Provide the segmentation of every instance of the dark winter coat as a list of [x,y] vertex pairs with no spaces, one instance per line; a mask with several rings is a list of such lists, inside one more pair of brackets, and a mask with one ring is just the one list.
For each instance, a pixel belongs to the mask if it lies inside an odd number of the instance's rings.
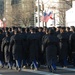
[[60,50],[59,51],[60,58],[63,59],[67,57],[68,53],[68,36],[66,32],[62,33],[61,33],[56,36],[60,39],[58,40],[60,40],[59,45]]
[[3,51],[3,58],[5,62],[9,62],[9,57],[10,59],[8,48],[9,50],[10,38],[11,37],[5,37],[4,39],[3,37],[1,48],[2,53]]
[[22,60],[23,58],[23,49],[22,42],[22,38],[21,34],[15,34],[17,35],[13,35],[11,38],[10,43],[10,52],[12,53],[13,59],[14,60],[18,60],[18,59]]
[[71,51],[74,52],[75,52],[75,33],[72,33],[70,36],[69,40],[70,42]]
[[21,33],[22,39],[23,52],[23,59],[26,60],[28,59],[29,52],[28,54],[29,51],[28,51],[27,38],[27,33],[23,33],[25,32]]
[[57,52],[58,47],[58,43],[59,41],[57,37],[53,35],[46,34],[43,38],[43,49],[46,50],[46,57],[47,63],[48,65],[52,64],[52,61],[56,62]]
[[3,61],[4,60],[3,57],[3,52],[1,50],[2,38],[3,40],[4,36],[3,34],[0,34],[0,60]]
[[33,34],[29,34],[27,39],[28,43],[29,50],[30,60],[31,61],[38,60],[38,47],[39,43],[37,34],[35,33],[31,33]]

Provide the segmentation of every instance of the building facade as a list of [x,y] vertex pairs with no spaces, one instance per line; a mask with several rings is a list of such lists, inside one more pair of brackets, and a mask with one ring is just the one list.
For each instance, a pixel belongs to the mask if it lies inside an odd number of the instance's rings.
[[59,19],[60,23],[59,21],[60,25],[66,26],[66,18],[65,20],[66,16],[66,11],[70,9],[72,6],[72,0],[60,0],[60,2],[59,7],[60,5],[59,12],[59,16],[60,14]]
[[[48,27],[53,25],[53,26],[57,25],[55,26],[61,25],[65,25],[65,16],[66,16],[65,12],[72,7],[72,0],[46,0],[48,1],[44,0],[39,0],[39,4],[40,10],[40,18],[43,14],[43,12],[47,12],[47,13],[52,11],[53,12],[54,20],[50,20],[46,23],[44,23],[45,22],[40,21],[40,26],[46,26],[44,25],[46,24],[47,27],[48,25]],[[36,11],[35,11],[35,20],[36,18],[35,22],[35,26],[39,26],[37,20],[38,16],[38,12]],[[38,0],[35,1],[36,5],[37,9],[38,7],[38,3],[37,5],[38,1]]]
[[75,0],[73,0],[72,4],[72,8],[66,11],[66,25],[67,27],[74,26],[75,26]]
[[2,18],[4,13],[4,0],[0,0],[0,18]]
[[11,15],[12,11],[11,0],[4,0],[4,17],[6,20],[6,24],[9,26],[11,26],[12,20],[12,13]]
[[[31,17],[29,21],[30,21],[29,25],[41,26],[45,26],[47,24],[45,23],[40,20],[40,25],[38,25],[38,9],[37,11],[38,5],[38,0],[4,0],[4,16],[6,19],[7,25],[11,26],[9,25],[12,24],[13,18],[11,17],[15,14],[12,15],[12,12],[16,11],[16,9],[21,9],[22,12],[23,10],[27,12],[27,16],[29,17],[28,13],[29,15],[30,13],[28,12],[32,12],[35,13],[31,15],[33,16],[30,15]],[[46,11],[47,12],[51,12],[52,11],[53,12],[54,20],[49,20],[47,23],[48,26],[53,25],[65,25],[65,18],[66,14],[65,16],[66,9],[67,11],[70,7],[71,9],[72,4],[71,6],[71,1],[73,0],[39,0],[39,6],[40,12],[39,17],[40,17],[44,14],[42,13]],[[31,9],[33,8],[36,10]]]
[[[28,24],[33,25],[34,24],[34,14],[32,14],[32,11],[34,13],[33,7],[34,8],[34,5],[33,2],[34,2],[33,0],[4,0],[4,9],[5,11],[4,11],[4,16],[6,19],[7,24],[9,27],[10,25],[17,25],[18,24],[19,25],[23,24],[24,23],[25,23],[24,20],[22,20],[22,17],[24,17],[25,20],[27,18],[28,19],[26,16],[28,16],[29,17],[29,15],[30,15],[30,16],[32,19],[29,20],[30,23]],[[31,13],[31,15],[30,14]],[[24,15],[24,14],[26,14]],[[32,17],[31,16],[32,15]],[[28,15],[29,14],[29,15]],[[25,16],[25,17],[24,16]],[[26,18],[25,17],[26,17]],[[27,21],[28,21],[28,20]]]

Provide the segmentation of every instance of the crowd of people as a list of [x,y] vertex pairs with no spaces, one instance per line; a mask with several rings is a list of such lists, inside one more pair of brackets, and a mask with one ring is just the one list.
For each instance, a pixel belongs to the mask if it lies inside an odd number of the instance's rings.
[[49,28],[45,27],[41,28],[43,27],[35,27],[37,28],[31,27],[27,28],[17,27],[11,27],[1,28],[0,31],[0,56],[1,66],[2,64],[1,68],[4,68],[2,67],[6,66],[11,69],[12,69],[13,65],[17,68],[15,69],[20,71],[21,69],[22,68],[31,67],[29,68],[37,70],[40,66],[40,65],[44,65],[47,64],[49,71],[57,70],[56,69],[56,67],[57,63],[61,63],[60,64],[63,68],[64,66],[67,67],[67,65],[72,64],[75,66],[75,27],[73,26],[71,27],[56,27],[58,28],[53,27]]

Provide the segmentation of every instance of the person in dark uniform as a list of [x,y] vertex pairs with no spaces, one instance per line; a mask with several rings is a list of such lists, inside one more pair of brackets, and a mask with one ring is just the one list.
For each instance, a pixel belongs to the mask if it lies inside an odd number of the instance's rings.
[[71,34],[69,39],[71,51],[72,55],[73,64],[75,67],[75,27],[73,27],[72,30],[73,33]]
[[45,49],[46,53],[46,57],[47,65],[50,72],[51,70],[51,72],[55,70],[56,70],[56,66],[57,56],[57,52],[59,39],[55,36],[53,30],[51,29],[47,29],[46,31],[46,35],[44,35],[42,44],[43,44],[42,50],[44,51]]
[[[45,61],[43,60],[44,58],[44,54],[42,52],[42,46],[41,48],[42,44],[42,37],[46,34],[42,31],[44,30],[40,27],[39,29],[38,27],[38,32],[37,33],[39,40],[39,49],[38,53],[39,51],[38,55],[39,54],[38,58],[39,62],[39,65],[44,64],[45,64]],[[41,59],[42,59],[42,60],[41,61]]]
[[27,39],[29,50],[29,54],[31,66],[31,69],[33,69],[37,70],[38,66],[38,62],[37,64],[38,60],[38,46],[39,42],[38,41],[38,36],[35,31],[34,28],[32,28],[30,29],[30,33],[27,38]]
[[3,56],[5,64],[6,64],[9,66],[7,67],[12,69],[12,65],[10,61],[9,60],[10,56],[9,53],[8,49],[9,50],[10,38],[10,33],[8,32],[6,32],[6,37],[3,38],[1,48],[2,53],[3,51]]
[[2,69],[4,67],[4,63],[3,52],[1,50],[2,39],[4,38],[4,34],[3,36],[2,31],[0,28],[0,60],[2,65]]
[[[10,40],[10,49],[12,48],[11,52],[12,51],[13,60],[15,60],[16,61],[16,69],[18,69],[20,71],[21,70],[22,60],[23,60],[23,46],[22,46],[22,37],[20,33],[18,30],[16,30],[14,32],[15,35],[13,35],[13,37],[11,38],[11,40]],[[13,47],[12,47],[13,46]]]
[[70,31],[70,28],[68,27],[66,27],[66,32],[68,36],[68,61],[71,65],[72,61],[72,52],[69,39],[71,34],[74,32]]
[[14,34],[14,29],[15,31],[16,27],[11,27],[10,32],[10,36],[13,36]]
[[22,38],[23,50],[23,68],[27,68],[26,67],[28,63],[28,59],[29,55],[28,51],[29,52],[27,48],[27,33],[25,32],[25,28],[22,28],[22,33],[21,34]]
[[60,29],[61,27],[60,26],[56,28],[56,34],[58,35],[60,33]]
[[57,35],[57,36],[59,39],[60,40],[59,45],[60,49],[59,50],[59,60],[61,64],[63,67],[67,67],[68,63],[67,61],[68,53],[68,36],[66,32],[65,31],[65,27],[61,27],[60,30],[60,34]]

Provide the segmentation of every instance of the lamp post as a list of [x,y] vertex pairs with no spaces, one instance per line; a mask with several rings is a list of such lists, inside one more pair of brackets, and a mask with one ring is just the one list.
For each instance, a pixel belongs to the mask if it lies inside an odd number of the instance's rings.
[[35,13],[35,0],[34,1],[34,27],[36,23],[36,21],[35,18],[36,20]]
[[54,27],[56,25],[56,21],[55,14],[54,12]]
[[6,25],[6,18],[3,18],[3,26],[5,29]]
[[40,28],[40,9],[39,4],[39,0],[38,1],[38,24]]
[[55,18],[56,14],[56,7],[52,6],[54,7],[51,7],[53,11],[53,15],[54,21],[54,26],[56,26],[56,16]]

